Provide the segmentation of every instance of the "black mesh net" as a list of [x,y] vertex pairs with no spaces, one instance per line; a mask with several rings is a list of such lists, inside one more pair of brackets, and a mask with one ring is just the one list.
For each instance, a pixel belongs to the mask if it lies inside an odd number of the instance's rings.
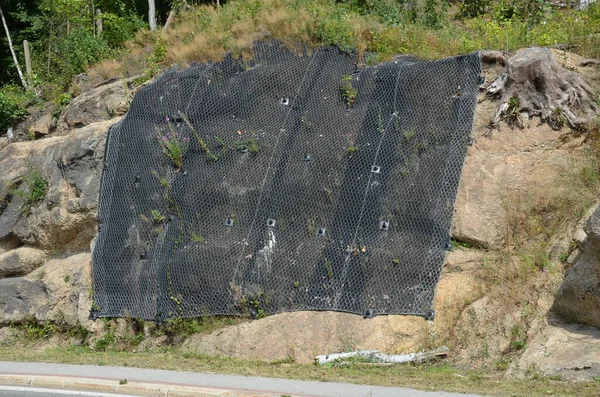
[[219,63],[194,66],[182,71],[170,71],[137,93],[125,118],[110,129],[102,184],[99,217],[100,228],[93,256],[94,316],[129,317],[163,320],[168,318],[217,314],[263,314],[297,310],[331,310],[365,314],[410,314],[431,316],[434,294],[447,248],[454,201],[471,129],[481,69],[479,56],[474,54],[430,62],[401,57],[392,62],[357,69],[355,57],[332,47],[290,50],[279,42],[256,44],[252,61],[227,58]]

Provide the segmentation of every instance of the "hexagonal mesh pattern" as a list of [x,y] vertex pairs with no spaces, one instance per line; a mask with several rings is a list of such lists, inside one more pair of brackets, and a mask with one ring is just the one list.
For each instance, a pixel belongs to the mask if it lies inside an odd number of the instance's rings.
[[131,317],[160,320],[180,316],[249,313],[253,315],[298,310],[329,310],[374,314],[429,314],[448,243],[453,206],[471,129],[481,67],[477,53],[433,62],[402,58],[388,63],[357,69],[354,57],[331,47],[291,51],[279,42],[257,43],[252,61],[227,58],[222,62],[191,67],[182,71],[170,71],[137,93],[125,118],[110,130],[101,193],[99,216],[100,228],[93,256],[94,316]]

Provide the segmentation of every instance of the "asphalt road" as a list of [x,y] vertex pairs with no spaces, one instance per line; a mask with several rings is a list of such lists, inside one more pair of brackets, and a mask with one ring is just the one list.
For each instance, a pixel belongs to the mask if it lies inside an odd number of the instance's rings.
[[[0,375],[5,374],[56,376],[74,378],[112,380],[117,382],[123,378],[130,382],[144,382],[159,384],[183,386],[206,387],[216,389],[220,388],[239,391],[241,393],[258,393],[278,395],[321,397],[482,397],[473,395],[437,392],[428,392],[403,388],[357,385],[353,384],[309,381],[302,381],[285,379],[202,373],[182,372],[124,367],[115,367],[34,363],[0,362]],[[0,397],[16,396],[49,397],[49,394],[6,394],[13,391],[0,390]]]

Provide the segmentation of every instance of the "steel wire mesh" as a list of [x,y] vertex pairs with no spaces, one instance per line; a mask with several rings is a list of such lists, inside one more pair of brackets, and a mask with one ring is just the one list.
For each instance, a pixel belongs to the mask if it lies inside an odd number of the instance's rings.
[[297,310],[331,310],[365,314],[410,314],[431,316],[433,299],[448,244],[454,202],[472,125],[481,68],[478,53],[431,62],[401,56],[394,61],[358,69],[355,57],[333,47],[289,49],[280,42],[256,43],[252,60],[238,60],[229,56],[222,62],[169,71],[137,93],[125,118],[109,131],[99,210],[99,231],[93,256],[94,316],[129,317],[161,320],[210,314],[263,314]]

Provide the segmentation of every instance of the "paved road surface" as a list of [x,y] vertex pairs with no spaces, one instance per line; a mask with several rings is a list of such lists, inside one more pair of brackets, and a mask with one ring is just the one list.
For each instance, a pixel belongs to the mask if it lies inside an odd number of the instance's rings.
[[[481,396],[449,393],[420,391],[404,388],[384,387],[357,385],[345,383],[335,383],[259,377],[170,371],[163,370],[143,369],[124,367],[114,367],[36,363],[0,362],[0,375],[45,376],[53,376],[83,379],[87,382],[91,382],[95,379],[105,381],[113,381],[117,386],[119,380],[126,379],[130,385],[136,382],[176,387],[185,386],[209,388],[214,390],[225,389],[249,395],[266,395],[279,396],[283,395],[321,397],[479,397]],[[15,394],[4,394],[0,389],[0,397],[13,397]],[[33,397],[49,397],[49,395],[36,393]],[[124,393],[119,388],[115,391]]]

